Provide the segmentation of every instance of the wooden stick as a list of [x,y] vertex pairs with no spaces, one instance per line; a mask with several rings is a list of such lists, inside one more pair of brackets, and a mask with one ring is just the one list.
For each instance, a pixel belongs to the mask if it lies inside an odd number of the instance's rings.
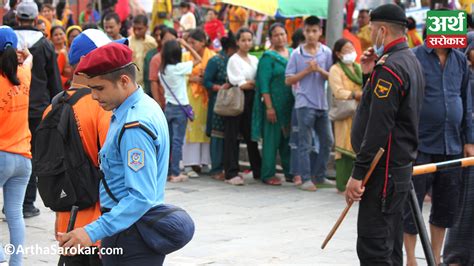
[[[334,225],[324,241],[320,249],[324,249],[335,233],[347,214],[353,204],[353,201],[350,201],[347,205]],[[381,147],[375,156],[370,166],[369,170],[366,174],[361,186],[362,189],[366,184],[379,161],[383,154],[385,150]]]
[[456,160],[447,161],[438,163],[433,163],[415,166],[413,169],[413,176],[436,172],[440,170],[448,169],[453,168],[457,168],[461,167],[462,168],[472,166],[474,166],[474,157],[467,157],[469,158],[465,158]]

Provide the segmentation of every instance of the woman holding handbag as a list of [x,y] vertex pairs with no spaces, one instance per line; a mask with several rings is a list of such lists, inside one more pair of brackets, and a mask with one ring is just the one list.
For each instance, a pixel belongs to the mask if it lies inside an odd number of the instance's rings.
[[347,181],[350,177],[355,156],[351,143],[350,137],[350,133],[352,125],[352,117],[355,112],[355,108],[360,100],[362,95],[362,72],[359,64],[355,63],[357,55],[353,45],[348,39],[339,39],[334,45],[332,56],[334,64],[330,69],[329,74],[329,83],[333,96],[333,109],[329,112],[336,111],[334,103],[338,103],[337,108],[349,110],[349,114],[334,118],[334,125],[336,153],[335,157],[336,161],[336,185],[339,192],[344,192]]
[[229,32],[229,36],[221,38],[222,50],[208,62],[204,76],[204,85],[208,91],[209,97],[209,101],[207,119],[206,134],[211,137],[210,146],[211,165],[212,167],[210,173],[214,179],[222,181],[225,180],[223,163],[224,149],[224,118],[214,112],[214,108],[218,92],[230,88],[231,86],[227,81],[227,71],[226,69],[229,58],[236,52],[237,48],[233,35]]
[[[192,109],[189,108],[189,102],[187,92],[187,75],[191,74],[193,67],[201,62],[201,57],[184,40],[180,39],[178,41],[174,40],[170,40],[164,44],[161,54],[160,81],[164,88],[166,104],[165,113],[168,123],[171,147],[171,157],[168,178],[169,182],[181,182],[187,180],[187,176],[180,174],[179,163],[182,158],[182,148],[186,130],[187,120],[192,118]],[[182,48],[180,44],[193,54],[194,61],[182,62]]]
[[261,159],[259,152],[257,142],[251,141],[251,128],[252,110],[255,91],[255,81],[258,63],[258,58],[248,53],[253,45],[253,32],[246,28],[241,28],[236,35],[238,50],[229,60],[227,67],[227,73],[229,81],[232,85],[240,88],[244,93],[244,109],[243,113],[237,116],[227,116],[224,120],[225,125],[224,154],[224,169],[226,182],[233,185],[244,185],[243,177],[238,175],[239,171],[239,166],[238,162],[239,156],[239,134],[242,135],[247,145],[247,150],[254,179],[260,179]]

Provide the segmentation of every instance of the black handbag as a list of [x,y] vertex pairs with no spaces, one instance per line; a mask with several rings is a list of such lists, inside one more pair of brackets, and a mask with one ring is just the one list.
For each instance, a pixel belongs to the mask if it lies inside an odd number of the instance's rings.
[[168,13],[166,12],[158,12],[157,15],[158,13],[158,18],[163,19],[167,18]]

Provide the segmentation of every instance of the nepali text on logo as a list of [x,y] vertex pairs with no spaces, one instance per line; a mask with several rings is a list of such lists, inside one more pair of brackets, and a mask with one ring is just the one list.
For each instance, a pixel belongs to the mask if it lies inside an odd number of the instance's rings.
[[465,48],[467,45],[467,16],[465,11],[437,11],[428,11],[427,24],[427,40],[426,38],[427,47],[432,48]]

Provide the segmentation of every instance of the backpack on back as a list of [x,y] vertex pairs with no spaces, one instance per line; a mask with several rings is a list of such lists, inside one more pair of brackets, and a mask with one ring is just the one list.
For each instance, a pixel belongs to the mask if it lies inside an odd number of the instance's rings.
[[91,93],[90,89],[79,89],[71,96],[64,92],[55,96],[52,102],[52,109],[42,121],[36,131],[36,135],[34,157],[34,170],[38,178],[38,190],[45,205],[54,211],[70,211],[72,206],[75,205],[82,209],[93,206],[99,200],[99,183],[101,175],[99,169],[95,167],[85,151],[80,136],[74,112],[72,106],[80,99],[84,96]]

